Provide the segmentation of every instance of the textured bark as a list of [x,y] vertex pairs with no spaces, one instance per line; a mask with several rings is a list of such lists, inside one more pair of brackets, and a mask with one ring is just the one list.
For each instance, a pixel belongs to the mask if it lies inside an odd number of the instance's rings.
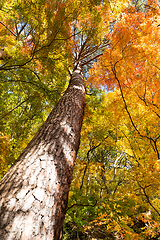
[[69,86],[65,93],[40,129],[9,171],[1,181],[0,186],[0,240],[10,240],[14,239],[18,240],[22,239],[25,240],[36,240],[40,239],[47,240],[56,240],[61,239],[61,232],[68,199],[68,193],[72,177],[73,168],[80,141],[80,134],[84,111],[85,99],[85,92],[84,81],[79,69],[77,69],[72,74]]

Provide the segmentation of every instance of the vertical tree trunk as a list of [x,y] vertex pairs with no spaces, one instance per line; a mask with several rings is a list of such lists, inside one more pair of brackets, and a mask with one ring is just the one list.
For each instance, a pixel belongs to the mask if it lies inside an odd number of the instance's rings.
[[68,194],[71,181],[73,168],[80,141],[80,134],[84,111],[85,99],[85,90],[83,77],[78,67],[72,74],[69,86],[57,105],[52,111],[48,118],[13,166],[1,181],[0,186],[0,239],[6,240],[10,240],[14,239],[19,240],[36,240],[40,239],[47,240],[57,240],[61,239],[61,232],[68,199]]

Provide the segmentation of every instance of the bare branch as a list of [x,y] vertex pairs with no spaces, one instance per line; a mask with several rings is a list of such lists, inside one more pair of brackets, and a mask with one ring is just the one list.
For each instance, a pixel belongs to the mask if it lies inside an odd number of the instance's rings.
[[111,180],[109,181],[110,185],[114,180],[116,176],[118,164],[119,159],[124,155],[122,154],[120,154],[116,159],[114,163],[113,169],[114,167],[114,173]]

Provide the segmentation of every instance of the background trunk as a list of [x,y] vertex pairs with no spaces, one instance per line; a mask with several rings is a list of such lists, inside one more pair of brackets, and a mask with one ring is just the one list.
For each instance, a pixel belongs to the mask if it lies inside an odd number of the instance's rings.
[[0,239],[6,240],[19,239],[27,240],[31,239],[33,240],[42,239],[49,240],[54,239],[56,240],[61,239],[61,232],[68,199],[68,194],[71,181],[73,168],[80,141],[80,134],[84,111],[85,99],[85,92],[84,81],[79,69],[77,69],[72,74],[69,86],[65,93],[51,113],[46,121],[6,175],[5,175],[0,184]]

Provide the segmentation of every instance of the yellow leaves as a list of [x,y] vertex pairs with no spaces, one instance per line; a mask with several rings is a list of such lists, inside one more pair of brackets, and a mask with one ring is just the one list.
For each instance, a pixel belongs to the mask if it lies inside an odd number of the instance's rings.
[[110,11],[112,12],[112,16],[114,17],[118,17],[125,8],[129,6],[127,5],[131,2],[129,0],[125,1],[127,0],[117,0],[119,1],[115,0],[111,0],[110,2],[109,0]]
[[103,168],[102,169],[103,163],[96,162],[96,164],[93,164],[92,162],[89,164],[91,172],[95,172],[94,173],[96,172],[97,174],[101,174],[101,171]]
[[154,166],[156,170],[160,172],[160,159],[158,159],[155,164]]
[[7,171],[10,166],[8,165],[11,164],[13,159],[11,157],[11,153],[10,140],[8,136],[3,134],[3,133],[0,132],[0,180]]
[[[147,157],[148,161],[150,159],[145,152],[147,147],[150,152],[155,152],[149,142],[149,138],[157,139],[159,132],[158,124],[159,120],[159,104],[160,96],[159,69],[153,66],[154,62],[158,63],[159,55],[159,30],[154,22],[155,16],[148,15],[148,13],[137,12],[134,8],[122,13],[119,23],[115,24],[113,33],[110,34],[111,43],[110,48],[106,49],[106,50],[98,63],[95,63],[90,71],[90,77],[88,81],[94,86],[100,88],[107,85],[109,89],[115,90],[117,84],[121,89],[121,97],[117,98],[112,94],[108,97],[114,96],[115,100],[111,104],[111,111],[113,114],[113,120],[111,124],[115,121],[116,126],[116,120],[123,137],[117,143],[118,147],[125,150],[128,154],[132,156],[136,153],[136,156]],[[139,139],[140,135],[144,137],[143,141]],[[125,101],[121,101],[122,93]],[[159,139],[156,143],[159,149]],[[135,140],[132,139],[137,138],[137,145]],[[126,135],[128,139],[124,139]],[[106,108],[109,109],[109,104]]]
[[4,18],[3,19],[1,14],[0,20],[3,24],[3,26],[0,22],[0,44],[1,46],[10,48],[14,46],[15,46],[16,42],[17,44],[16,37],[12,34],[11,34],[9,30],[7,30],[11,28],[9,27],[8,29],[7,24],[8,25]]

